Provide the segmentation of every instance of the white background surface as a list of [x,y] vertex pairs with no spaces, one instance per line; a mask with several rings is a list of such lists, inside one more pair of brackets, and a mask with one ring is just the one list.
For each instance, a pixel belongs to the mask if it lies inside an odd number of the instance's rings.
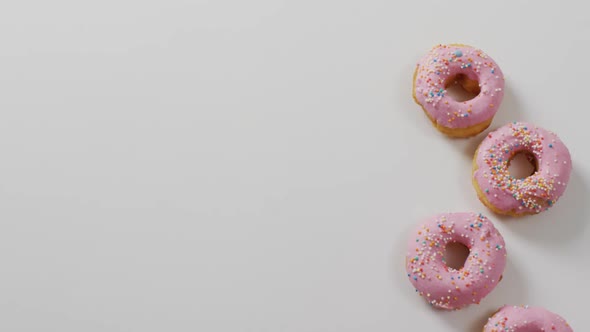
[[[589,231],[590,164],[588,119],[590,27],[585,1],[371,1],[264,1],[31,0],[3,2],[0,6],[0,331],[201,331],[205,332],[264,331],[480,331],[488,315],[503,303],[542,305],[566,317],[578,332],[590,329],[587,300],[590,295]],[[468,140],[449,140],[435,131],[411,97],[411,80],[415,62],[435,43],[460,42],[480,47],[497,61],[506,75],[506,95],[492,128],[513,120],[527,120],[557,132],[570,148],[575,168],[566,195],[549,212],[519,220],[494,216],[479,203],[470,182],[471,156],[484,135]],[[403,263],[407,233],[419,219],[442,211],[481,211],[490,216],[506,238],[509,258],[503,281],[480,305],[456,312],[433,311],[407,282]]]

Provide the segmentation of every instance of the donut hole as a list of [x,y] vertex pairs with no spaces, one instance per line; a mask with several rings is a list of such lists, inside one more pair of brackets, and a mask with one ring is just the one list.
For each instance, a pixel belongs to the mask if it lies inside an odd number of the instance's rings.
[[462,102],[470,100],[476,97],[480,92],[479,81],[470,79],[464,74],[458,74],[446,80],[445,84],[445,88],[447,95],[451,97],[454,101]]
[[520,151],[515,154],[509,159],[508,164],[508,171],[511,176],[517,179],[523,179],[528,177],[534,174],[538,169],[538,162],[535,156],[531,152],[525,151]]
[[457,270],[459,270],[463,268],[467,259],[469,255],[470,251],[468,247],[461,243],[455,242],[451,242],[446,245],[444,255],[444,261],[447,267]]

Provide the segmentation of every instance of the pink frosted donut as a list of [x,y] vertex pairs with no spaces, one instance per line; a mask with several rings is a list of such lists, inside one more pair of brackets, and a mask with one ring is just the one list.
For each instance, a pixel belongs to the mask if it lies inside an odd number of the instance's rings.
[[483,332],[535,332],[539,331],[556,332],[573,332],[573,330],[565,320],[560,316],[540,307],[516,306],[504,306],[490,318],[484,327]]
[[[475,135],[486,129],[490,124],[500,105],[504,94],[504,77],[496,62],[480,50],[469,46],[459,44],[437,45],[418,62],[414,76],[413,94],[415,100],[423,109],[438,130],[450,136],[459,137],[467,137]],[[464,89],[478,95],[469,101],[458,101],[447,95],[446,88],[454,82],[460,83]]]
[[[531,124],[514,122],[502,127],[491,133],[482,141],[475,155],[473,169],[473,183],[481,201],[493,211],[497,213],[517,216],[521,215],[538,213],[551,207],[565,191],[570,175],[572,167],[570,154],[567,148],[555,134]],[[531,176],[521,179],[512,177],[507,169],[513,156],[518,153],[527,153],[534,162],[536,170]]]
[[[437,215],[424,221],[412,234],[409,240],[406,261],[407,275],[419,294],[434,306],[445,309],[457,309],[473,303],[477,303],[495,288],[501,278],[506,262],[506,250],[503,238],[493,225],[491,221],[481,214],[471,213],[447,213]],[[458,270],[448,267],[443,259],[447,244],[454,242],[461,243],[467,247],[470,251],[463,268]]]

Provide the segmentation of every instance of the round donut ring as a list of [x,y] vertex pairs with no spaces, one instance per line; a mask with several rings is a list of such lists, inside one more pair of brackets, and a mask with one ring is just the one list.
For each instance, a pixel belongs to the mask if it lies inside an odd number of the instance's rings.
[[[470,304],[477,303],[493,290],[500,280],[506,264],[506,255],[505,242],[490,220],[481,214],[471,213],[447,213],[434,216],[422,222],[409,238],[406,260],[407,276],[416,289],[418,293],[434,306],[445,309],[458,309]],[[466,245],[470,252],[463,268],[458,270],[448,267],[443,259],[447,244],[454,242]]]
[[[480,50],[466,45],[456,44],[436,45],[418,62],[414,75],[413,96],[437,129],[447,135],[454,137],[468,137],[478,134],[488,127],[497,111],[503,98],[505,80],[502,72],[496,62]],[[460,83],[464,89],[476,95],[473,99],[466,101],[457,101],[447,94],[447,87],[455,82]]]
[[488,323],[484,327],[483,332],[523,332],[536,331],[559,332],[573,332],[571,326],[560,316],[545,309],[540,307],[518,306],[503,306],[493,316],[488,319]]
[[[481,201],[489,208],[496,213],[515,216],[538,213],[545,210],[554,205],[565,190],[570,177],[572,166],[570,154],[567,148],[555,134],[531,124],[515,122],[502,127],[491,133],[483,140],[476,152],[473,164],[473,184]],[[518,153],[525,153],[535,160],[536,172],[532,175],[523,179],[514,178],[510,174],[508,169],[511,159]]]

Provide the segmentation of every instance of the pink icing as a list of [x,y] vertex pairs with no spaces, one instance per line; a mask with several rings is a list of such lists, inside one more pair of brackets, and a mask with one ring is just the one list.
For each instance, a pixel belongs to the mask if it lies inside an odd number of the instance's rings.
[[[406,261],[407,276],[421,296],[434,306],[446,309],[457,309],[473,303],[477,303],[496,287],[501,277],[506,263],[506,250],[503,238],[493,225],[491,221],[481,214],[471,213],[448,213],[437,215],[421,223],[409,239]],[[444,261],[444,254],[446,245],[453,242],[458,242],[468,247],[470,252],[463,268],[458,270],[447,267]]]
[[[551,207],[565,191],[570,175],[572,167],[570,154],[567,148],[555,134],[531,124],[514,122],[502,127],[491,133],[485,138],[479,147],[476,162],[477,169],[472,175],[488,201],[494,206],[503,211],[513,211],[518,214],[525,213],[538,213]],[[537,160],[538,170],[532,175],[524,179],[518,179],[511,177],[508,171],[508,163],[512,156],[521,151],[527,151],[533,154]]]
[[540,307],[516,306],[504,306],[495,314],[489,319],[482,332],[536,332],[540,331],[555,332],[573,332],[573,330],[565,320],[560,316]]
[[[482,51],[469,46],[437,45],[431,49],[429,53],[421,59],[417,66],[415,85],[415,95],[418,102],[429,114],[433,120],[445,127],[452,128],[467,128],[484,122],[492,118],[497,111],[504,95],[504,76],[496,63]],[[447,80],[459,74],[464,74],[471,80],[479,81],[480,91],[479,95],[469,101],[459,102],[447,95],[445,88]]]

